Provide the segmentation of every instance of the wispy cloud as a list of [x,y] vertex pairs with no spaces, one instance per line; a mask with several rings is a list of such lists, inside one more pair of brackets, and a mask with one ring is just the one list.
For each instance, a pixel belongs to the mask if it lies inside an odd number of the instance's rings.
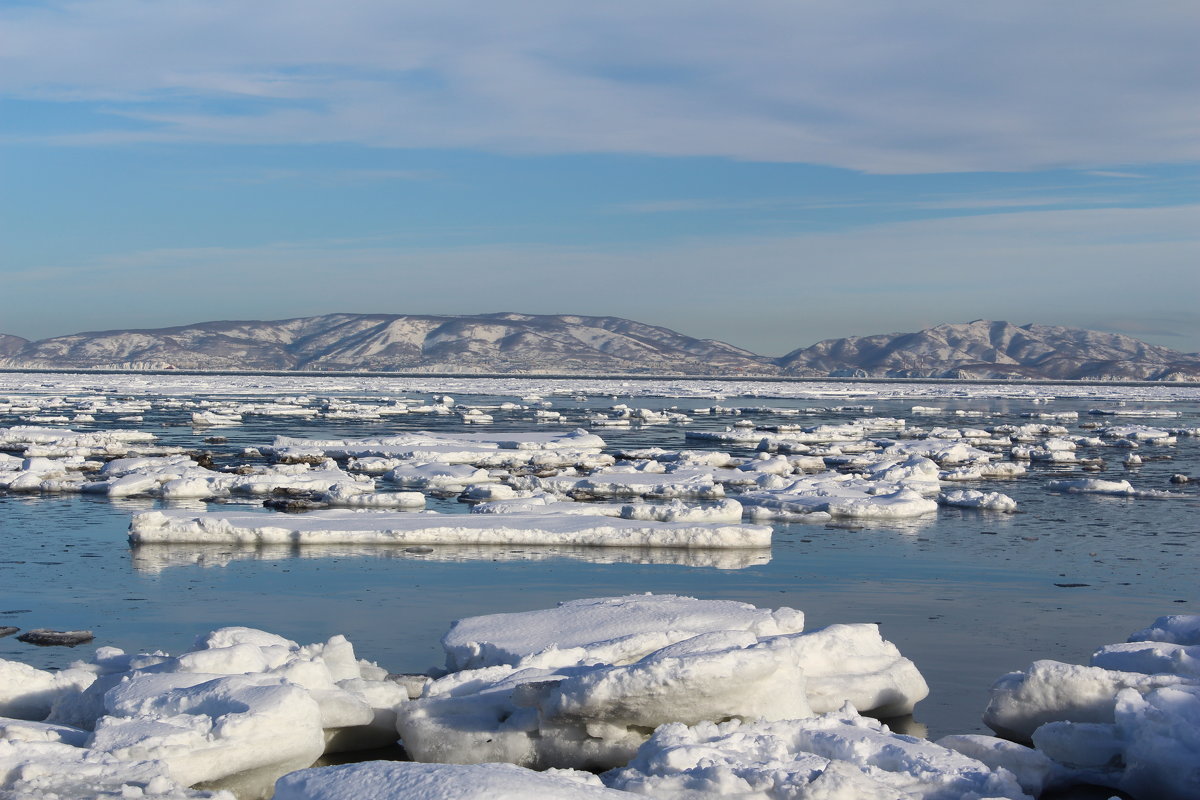
[[1099,177],[1122,179],[1145,179],[1150,177],[1144,174],[1132,172],[1105,170],[1087,170],[1086,174]]
[[298,182],[334,185],[351,185],[392,181],[425,181],[437,179],[440,174],[431,170],[355,169],[261,169],[252,173],[225,178],[229,183],[254,184],[265,184],[285,182]]
[[1200,6],[1186,0],[1156,1],[1153,13],[1133,4],[1104,0],[1087,7],[1027,0],[983,4],[938,0],[901,4],[890,1],[726,4],[712,0],[647,4],[630,0],[585,4],[537,0],[512,3],[298,0],[187,0],[153,4],[137,0],[65,0],[53,3],[11,5],[0,11],[6,39],[0,58],[0,96],[66,104],[100,104],[136,123],[54,131],[37,140],[82,145],[158,142],[283,143],[355,143],[381,147],[461,147],[520,153],[607,152],[819,163],[883,173],[1080,168],[1115,177],[1104,165],[1187,162],[1200,159],[1193,32],[1200,26]]
[[1077,193],[1056,195],[1030,194],[1001,197],[973,194],[969,195],[957,194],[938,197],[908,198],[901,200],[831,200],[818,202],[808,199],[775,197],[738,200],[702,199],[698,198],[627,203],[609,208],[612,212],[638,214],[782,211],[800,212],[813,210],[856,209],[939,211],[972,213],[983,211],[1010,211],[1016,209],[1061,208],[1079,208],[1130,204],[1134,199],[1130,195]]

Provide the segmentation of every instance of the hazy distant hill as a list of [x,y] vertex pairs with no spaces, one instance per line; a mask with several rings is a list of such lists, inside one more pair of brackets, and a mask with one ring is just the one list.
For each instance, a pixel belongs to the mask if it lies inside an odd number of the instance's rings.
[[114,367],[237,370],[332,370],[478,372],[569,372],[776,373],[778,369],[771,360],[722,342],[691,338],[667,329],[613,317],[550,316],[502,313],[473,316],[335,314],[278,321],[211,322],[171,328],[82,333],[27,343],[7,358],[7,365],[64,368]]
[[172,328],[83,333],[31,342],[15,336],[0,335],[0,367],[256,370],[591,373],[975,378],[1001,379],[1200,380],[1200,354],[1185,354],[1120,335],[1065,327],[982,321],[941,325],[918,332],[827,340],[778,358],[764,357],[719,341],[688,337],[668,329],[619,318],[503,313],[472,316],[334,314],[277,321],[210,322]]
[[826,340],[792,352],[776,361],[786,374],[888,377],[940,377],[997,379],[1021,378],[1121,380],[1200,380],[1200,355],[1182,353],[1121,335],[1059,326],[1034,325],[1016,326],[1009,323],[980,320],[968,323],[939,325],[916,333],[900,333]]
[[19,352],[24,347],[29,344],[28,340],[21,337],[4,334],[0,334],[0,356],[11,356]]

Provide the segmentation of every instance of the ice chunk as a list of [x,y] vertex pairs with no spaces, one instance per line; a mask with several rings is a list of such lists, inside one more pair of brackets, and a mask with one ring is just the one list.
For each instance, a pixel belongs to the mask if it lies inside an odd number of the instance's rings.
[[1200,679],[1200,645],[1183,645],[1167,642],[1134,642],[1130,643],[1107,645],[1092,655],[1091,665],[1111,670],[1155,674],[1164,673],[1189,676]]
[[1117,691],[1132,688],[1144,693],[1163,687],[1185,683],[1186,679],[1172,675],[1148,675],[1130,672],[1120,672],[1047,660],[1034,661],[1026,672],[1010,673],[1002,677],[992,686],[989,704],[984,713],[984,722],[1000,735],[1027,743],[1036,728],[1048,722],[1059,720],[1112,723]]
[[[1178,800],[1200,796],[1200,646],[1153,640],[1110,645],[1098,649],[1088,667],[1046,661],[1036,662],[1025,672],[1006,675],[995,684],[984,721],[1003,735],[1030,739],[1040,752],[1053,761],[1052,779],[1055,784],[1090,783],[1121,789],[1138,798]],[[1197,617],[1161,617],[1154,625],[1130,637],[1188,638]]]
[[89,743],[91,749],[112,754],[125,760],[160,760],[166,763],[170,776],[184,785],[216,780],[249,770],[275,767],[282,772],[309,764],[325,750],[320,705],[302,688],[277,681],[273,685],[249,676],[218,677],[192,686],[161,691],[155,680],[144,695],[138,686],[147,679],[134,679],[111,689],[105,697],[106,715],[99,720]]
[[939,494],[938,501],[941,505],[982,509],[1005,512],[1016,512],[1018,503],[1012,498],[999,492],[984,492],[972,490],[955,490]]
[[1190,800],[1200,796],[1200,685],[1161,688],[1144,695],[1132,690],[1121,691],[1117,696],[1116,725],[1120,740],[1124,743],[1123,756],[1125,767],[1118,787],[1140,798],[1160,798],[1164,800]]
[[929,691],[914,665],[880,637],[876,625],[836,625],[808,634],[799,632],[803,616],[789,608],[771,612],[736,603],[651,595],[574,601],[549,610],[460,620],[443,639],[450,673],[426,686],[422,697],[397,709],[397,727],[407,751],[417,760],[463,762],[501,760],[532,767],[564,766],[593,769],[623,764],[656,725],[679,721],[793,718],[851,703],[887,715],[905,714]]
[[900,716],[911,713],[916,703],[928,695],[928,686],[914,664],[902,656],[894,644],[883,639],[876,624],[861,623],[857,624],[836,624],[808,633],[785,635],[767,639],[756,646],[786,650],[802,669],[806,678],[806,691],[810,705],[817,713],[836,710],[849,701],[860,711],[882,717]]
[[880,518],[902,518],[922,515],[937,511],[937,502],[924,496],[922,492],[901,485],[831,472],[804,477],[777,487],[763,486],[763,490],[744,493],[738,497],[744,506],[764,508],[772,511],[800,515],[823,512],[835,517]]
[[1200,615],[1169,615],[1160,617],[1150,626],[1136,632],[1129,637],[1129,642],[1142,641],[1156,641],[1169,642],[1185,645],[1200,645]]
[[162,762],[139,760],[123,760],[105,753],[53,741],[12,740],[0,736],[0,797],[15,800],[38,799],[45,800],[129,800],[133,798],[148,800],[236,800],[232,793],[225,791],[206,791],[189,789],[170,778]]

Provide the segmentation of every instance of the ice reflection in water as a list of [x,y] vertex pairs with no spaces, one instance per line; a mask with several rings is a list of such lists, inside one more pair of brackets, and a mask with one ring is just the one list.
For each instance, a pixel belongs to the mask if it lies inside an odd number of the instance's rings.
[[154,574],[168,568],[181,566],[224,567],[235,561],[280,561],[288,559],[341,559],[350,558],[403,559],[448,562],[482,561],[487,562],[533,562],[560,559],[607,565],[623,564],[666,565],[733,570],[769,564],[771,557],[770,549],[707,550],[703,549],[509,545],[417,545],[413,546],[337,544],[239,546],[190,544],[142,544],[130,547],[132,567],[140,573]]

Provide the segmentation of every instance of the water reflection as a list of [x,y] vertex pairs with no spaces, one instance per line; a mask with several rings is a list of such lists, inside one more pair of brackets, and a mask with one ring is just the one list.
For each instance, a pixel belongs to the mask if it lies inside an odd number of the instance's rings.
[[452,544],[409,546],[378,544],[279,544],[263,545],[189,544],[138,544],[130,547],[132,567],[142,574],[157,574],[168,568],[182,566],[223,567],[237,561],[273,561],[291,559],[329,559],[352,558],[401,559],[449,562],[487,561],[503,562],[565,559],[595,564],[624,564],[665,565],[734,570],[769,564],[771,560],[771,549],[703,549],[614,547]]

